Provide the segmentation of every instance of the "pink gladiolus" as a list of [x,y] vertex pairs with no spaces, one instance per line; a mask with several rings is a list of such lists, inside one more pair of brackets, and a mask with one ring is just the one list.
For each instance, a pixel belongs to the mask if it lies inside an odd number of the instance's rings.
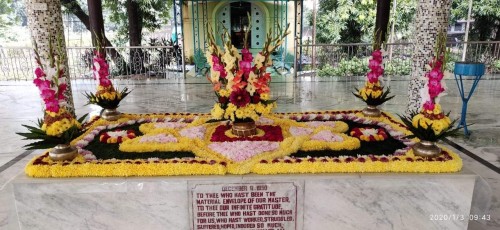
[[440,93],[444,91],[444,88],[442,88],[440,81],[439,81],[435,79],[429,79],[428,85],[429,89],[429,95],[433,98],[437,97]]
[[218,63],[214,63],[213,68],[215,71],[219,71],[220,72],[224,70],[224,66]]
[[67,88],[67,84],[63,83],[64,84],[59,85],[58,96],[59,94],[59,99],[64,99],[64,92],[65,92]]
[[215,55],[212,55],[212,61],[215,65],[216,63],[219,64],[220,63],[220,59]]
[[38,87],[40,87],[41,83],[42,85],[43,80],[39,78],[35,78],[33,81],[34,84]]
[[227,74],[227,73],[224,68],[221,72],[220,70],[220,77],[222,78],[226,78]]
[[376,50],[372,52],[372,58],[376,60],[381,62],[383,57],[382,58],[382,54],[381,50]]
[[45,74],[41,68],[39,67],[38,66],[35,70],[35,76],[36,74],[37,78],[41,78],[41,77],[45,76]]
[[376,83],[378,80],[378,75],[372,71],[368,73],[367,76],[370,83]]
[[437,79],[439,72],[439,70],[435,68],[433,69],[428,73],[428,77],[431,79]]
[[39,86],[38,86],[41,92],[42,91],[46,89],[50,89],[51,85],[51,82],[48,80],[43,80]]
[[243,61],[252,62],[253,60],[252,54],[250,53],[248,49],[242,49],[242,57]]
[[251,65],[251,61],[240,61],[239,63],[240,69],[244,71],[246,73],[250,72],[252,67]]
[[432,101],[428,101],[424,103],[423,108],[426,110],[430,110],[428,111],[433,110],[434,110],[435,106],[435,105]]
[[432,69],[427,75],[428,78],[431,79],[441,81],[444,76],[444,75],[440,70],[435,68],[436,69]]
[[42,94],[40,94],[43,100],[46,101],[53,99],[55,95],[55,91],[51,89],[45,89],[40,93]]
[[369,68],[372,70],[376,69],[380,66],[381,62],[377,60],[371,59],[369,61]]
[[50,111],[51,112],[55,112],[55,113],[59,112],[59,102],[56,100],[47,100],[49,101],[45,101],[46,106],[46,110]]
[[109,73],[107,68],[100,68],[100,71],[99,69],[98,73],[101,79],[102,78],[109,76]]
[[101,78],[100,80],[99,78],[99,84],[104,87],[107,87],[111,85],[111,81],[109,79],[105,78]]
[[377,67],[379,68],[374,69],[374,72],[379,76],[383,75],[384,71],[384,68],[383,70],[382,66]]

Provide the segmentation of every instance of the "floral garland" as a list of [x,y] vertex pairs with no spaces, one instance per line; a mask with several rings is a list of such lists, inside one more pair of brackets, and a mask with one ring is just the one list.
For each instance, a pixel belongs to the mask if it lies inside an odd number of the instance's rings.
[[292,158],[290,157],[278,158],[271,160],[262,160],[252,168],[251,172],[258,174],[278,174],[301,173],[358,173],[381,172],[414,173],[426,173],[457,172],[462,168],[462,159],[455,153],[443,148],[443,156],[435,159],[426,159],[414,156],[411,149],[406,155],[394,156],[382,156],[378,157],[374,156],[343,157],[333,158],[326,157],[314,158],[310,157],[306,158]]
[[[404,139],[408,132],[407,128],[389,114],[383,112],[381,117],[373,118],[364,118],[359,110],[350,111],[328,111],[301,113],[275,114],[275,116],[265,117],[261,121],[264,125],[281,127],[283,140],[278,142],[245,140],[230,142],[213,142],[209,141],[221,123],[199,123],[207,118],[209,114],[152,114],[138,115],[126,114],[117,121],[94,120],[85,133],[72,142],[79,150],[80,156],[70,162],[53,162],[45,155],[34,158],[27,166],[26,171],[28,175],[38,177],[104,176],[180,175],[231,174],[244,174],[252,172],[262,174],[287,173],[357,172],[452,172],[460,170],[462,163],[458,155],[447,150],[440,157],[425,159],[413,155],[411,147],[416,141]],[[194,153],[198,158],[187,158],[163,160],[159,158],[119,160],[99,160],[84,148],[103,130],[114,129],[133,124],[149,125],[155,123],[178,122],[175,126],[184,128],[174,129],[172,133],[158,132],[152,128],[148,133],[120,143],[120,149],[124,146],[134,148],[126,152],[178,151],[189,151]],[[336,120],[346,120],[369,126],[378,126],[395,139],[404,143],[407,147],[397,150],[391,155],[374,155],[326,157],[311,157],[299,158],[288,156],[310,145],[319,149],[334,149],[338,147],[346,149],[359,139],[331,130],[340,127],[343,121],[331,126],[306,125],[321,122],[339,122]],[[304,135],[293,135],[295,130],[308,130]],[[242,151],[230,151],[237,147]],[[326,146],[338,143],[338,146]]]
[[126,140],[135,138],[136,136],[134,131],[132,130],[119,130],[118,128],[118,130],[106,132],[100,135],[99,140],[101,142],[111,144],[121,143]]
[[254,58],[248,47],[247,41],[248,33],[252,27],[250,27],[245,34],[244,47],[240,52],[231,43],[230,35],[226,29],[221,37],[224,44],[223,49],[218,46],[212,30],[208,24],[207,27],[208,48],[206,53],[206,57],[210,65],[210,77],[206,76],[213,85],[213,89],[218,99],[213,108],[211,114],[214,119],[221,120],[241,121],[248,120],[256,121],[262,115],[269,114],[276,105],[269,97],[270,90],[269,85],[271,78],[270,73],[266,72],[266,68],[272,65],[271,55],[283,42],[285,37],[290,33],[287,26],[286,32],[279,31],[278,35],[275,39],[268,36],[262,50]]
[[226,163],[222,161],[208,160],[197,158],[189,158],[162,160],[156,158],[135,160],[97,160],[87,161],[83,156],[79,156],[70,162],[55,162],[49,159],[48,154],[44,154],[36,157],[29,162],[25,170],[27,175],[33,177],[45,178],[50,177],[119,177],[142,176],[164,176],[187,175],[223,175],[227,173]]
[[388,138],[388,136],[384,129],[378,128],[354,128],[350,133],[350,135],[359,139],[362,141],[370,142],[373,141],[383,141]]

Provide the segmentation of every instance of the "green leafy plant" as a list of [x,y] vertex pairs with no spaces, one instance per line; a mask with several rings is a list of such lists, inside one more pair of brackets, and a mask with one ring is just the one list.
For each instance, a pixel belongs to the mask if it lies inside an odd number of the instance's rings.
[[[454,126],[458,119],[453,120],[448,127],[444,129],[438,134],[434,132],[432,124],[427,123],[428,126],[425,128],[420,125],[420,123],[417,124],[417,127],[413,126],[412,120],[414,116],[418,114],[417,112],[411,112],[410,115],[398,115],[402,121],[413,134],[405,137],[409,139],[416,138],[423,140],[435,142],[446,137],[451,136],[457,136],[459,132],[456,132],[462,128],[460,127],[454,127]],[[448,113],[446,116],[450,115]]]
[[408,75],[411,73],[411,63],[410,61],[399,58],[393,58],[393,59],[389,61],[389,60],[385,62],[384,67],[384,74],[389,75],[397,75],[401,76]]
[[323,77],[335,76],[335,68],[329,64],[327,62],[318,72],[318,76]]
[[[52,136],[47,134],[42,128],[43,124],[44,124],[43,119],[38,119],[36,126],[22,125],[24,127],[28,129],[28,132],[22,133],[15,133],[24,137],[23,140],[40,140],[35,142],[30,143],[24,146],[27,150],[38,149],[46,149],[51,148],[59,144],[68,144],[75,138],[79,136],[83,133],[83,129],[78,127],[74,125],[65,131],[59,136]],[[78,119],[78,123],[82,124],[88,114],[86,114]]]

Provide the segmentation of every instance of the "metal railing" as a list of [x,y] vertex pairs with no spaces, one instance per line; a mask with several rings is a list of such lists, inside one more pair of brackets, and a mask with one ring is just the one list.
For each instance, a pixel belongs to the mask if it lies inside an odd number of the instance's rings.
[[[178,73],[183,72],[184,66],[181,48],[170,46],[147,46],[142,47],[106,47],[112,78],[143,77],[155,77],[168,78],[184,76]],[[366,74],[368,69],[367,62],[372,50],[370,43],[356,43],[354,44],[327,44],[305,45],[301,46],[303,54],[300,61],[302,70],[315,70],[316,75],[325,76],[360,76]],[[30,80],[34,78],[33,71],[35,67],[34,56],[32,48],[26,47],[0,47],[0,80]],[[486,63],[488,73],[500,73],[500,41],[491,42],[457,42],[447,43],[451,51],[451,57],[448,68],[453,69],[453,62],[461,60],[464,51],[463,49],[466,43],[466,60]],[[414,48],[413,43],[389,43],[386,49],[388,55],[384,62],[386,75],[401,76],[411,75],[411,58]],[[91,78],[92,53],[93,47],[67,47],[69,70],[70,76],[75,79]],[[313,51],[316,51],[315,61],[311,60]]]
[[[124,78],[137,76],[144,77],[154,77],[169,78],[182,76],[181,72],[184,66],[181,49],[173,46],[143,46],[139,47],[106,47],[106,52],[110,67],[110,78]],[[33,49],[29,47],[0,47],[0,80],[30,80],[34,78],[33,71],[35,67],[35,62]],[[94,47],[68,47],[67,49],[69,72],[71,78],[75,79],[92,78],[92,59]]]
[[[303,54],[300,61],[302,70],[316,70],[316,73],[321,76],[353,76],[364,75],[368,70],[367,61],[371,55],[372,48],[370,43],[354,43],[352,44],[328,44],[302,45],[302,50]],[[450,57],[447,68],[453,70],[453,62],[462,60],[463,52],[466,45],[465,61],[481,62],[485,63],[487,67],[488,73],[500,73],[500,41],[489,41],[487,42],[453,42],[446,44],[450,49]],[[404,76],[411,74],[411,58],[414,48],[413,43],[390,43],[386,45],[385,71],[386,75]],[[315,50],[316,54],[313,61],[313,53]]]

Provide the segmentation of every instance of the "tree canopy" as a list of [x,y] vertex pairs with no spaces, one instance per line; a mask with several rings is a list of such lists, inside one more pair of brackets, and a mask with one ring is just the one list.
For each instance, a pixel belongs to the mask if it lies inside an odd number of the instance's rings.
[[[142,37],[142,30],[145,29],[151,31],[158,29],[170,19],[170,10],[172,6],[172,0],[143,0],[139,1],[133,0],[103,0],[103,10],[107,11],[105,25],[107,29],[111,27],[118,32],[114,41],[117,45],[124,45],[130,40],[139,40],[139,43]],[[89,30],[89,18],[86,1],[78,0],[60,0],[67,13],[68,11],[78,17]],[[137,27],[130,28],[131,24]],[[135,17],[129,17],[132,13]],[[135,45],[141,45],[139,44],[132,44]]]
[[0,0],[0,36],[5,36],[5,29],[16,21],[16,16],[14,13],[13,8],[13,4],[14,4],[13,0]]
[[[109,20],[117,25],[117,38],[118,43],[123,44],[130,40],[135,39],[130,37],[130,24],[137,23],[137,28],[141,34],[143,28],[152,31],[159,29],[161,25],[166,24],[170,17],[170,13],[172,5],[172,0],[144,0],[140,1],[130,0],[104,0],[103,3],[104,8],[110,11]],[[138,11],[133,13],[136,15],[134,23],[134,18],[129,17],[132,12],[130,11]]]
[[[317,16],[317,43],[345,43],[372,42],[376,16],[376,2],[369,0],[319,0],[319,10]],[[396,18],[391,17],[391,23],[395,21],[395,30],[398,35],[398,39],[405,39],[410,35],[411,27],[411,23],[415,14],[416,6],[416,2],[412,0],[399,0],[396,10]]]
[[[477,40],[481,41],[492,40],[500,41],[500,0],[474,0],[472,6],[472,14],[471,18],[474,19],[474,23],[472,23],[472,27],[470,31],[469,40]],[[452,9],[451,13],[453,21],[461,20],[462,19],[467,19],[469,1],[457,0],[452,1]]]

